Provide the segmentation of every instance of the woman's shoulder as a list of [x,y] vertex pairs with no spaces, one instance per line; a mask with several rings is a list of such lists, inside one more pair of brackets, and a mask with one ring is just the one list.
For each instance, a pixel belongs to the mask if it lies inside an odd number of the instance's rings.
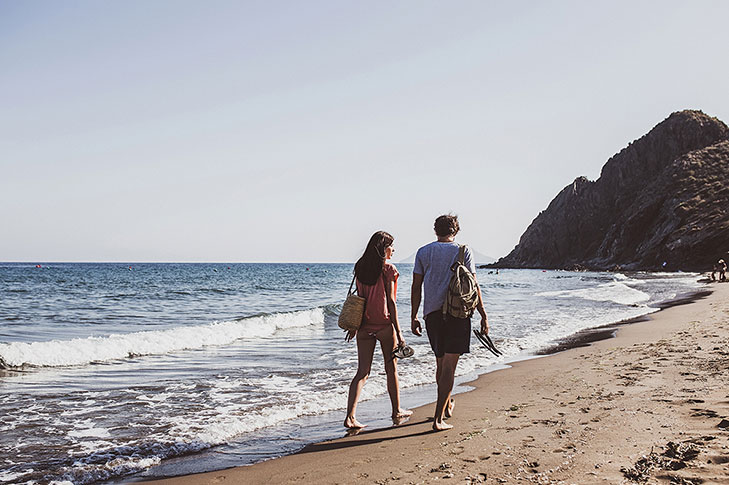
[[399,273],[397,269],[394,264],[386,262],[384,266],[383,271],[388,275],[398,275]]

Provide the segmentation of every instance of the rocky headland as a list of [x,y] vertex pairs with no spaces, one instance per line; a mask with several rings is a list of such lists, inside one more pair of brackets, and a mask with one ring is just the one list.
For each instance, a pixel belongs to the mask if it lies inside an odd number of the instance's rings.
[[729,128],[723,122],[700,111],[687,110],[673,113],[644,136],[630,144],[606,162],[598,179],[593,182],[581,176],[562,190],[534,220],[521,237],[518,245],[506,256],[487,266],[518,268],[621,270],[707,270],[722,254],[726,256],[729,249]]

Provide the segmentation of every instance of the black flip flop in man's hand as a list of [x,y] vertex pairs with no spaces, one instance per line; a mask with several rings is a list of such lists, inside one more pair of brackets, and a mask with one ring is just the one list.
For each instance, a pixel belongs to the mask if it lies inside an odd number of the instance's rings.
[[473,332],[476,337],[486,348],[496,356],[500,356],[503,355],[502,352],[497,349],[490,338],[487,333],[483,333],[482,331],[474,330]]

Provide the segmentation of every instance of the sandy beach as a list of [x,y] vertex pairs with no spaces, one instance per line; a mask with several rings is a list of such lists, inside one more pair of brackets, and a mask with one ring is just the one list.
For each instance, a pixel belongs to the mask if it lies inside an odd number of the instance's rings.
[[[446,483],[633,483],[729,483],[729,284],[714,284],[712,294],[689,304],[670,307],[641,322],[620,326],[616,337],[549,356],[515,363],[511,368],[486,374],[471,383],[476,390],[457,395],[451,431],[431,432],[432,404],[417,409],[408,423],[385,429],[365,429],[360,434],[308,446],[299,453],[249,466],[150,482],[177,485],[225,483],[392,483],[413,484],[450,480]],[[500,331],[493,325],[494,336]]]

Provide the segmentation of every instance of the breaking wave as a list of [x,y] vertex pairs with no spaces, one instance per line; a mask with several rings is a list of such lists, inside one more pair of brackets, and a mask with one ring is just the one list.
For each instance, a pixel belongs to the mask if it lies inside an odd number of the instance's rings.
[[538,296],[565,298],[578,298],[595,301],[606,302],[612,302],[623,305],[635,305],[646,302],[650,300],[650,295],[644,292],[631,287],[626,284],[622,281],[615,281],[588,288],[584,288],[571,290],[551,291],[537,293]]
[[324,307],[319,307],[311,309],[298,311],[260,315],[202,325],[187,326],[155,331],[147,331],[124,334],[113,334],[102,337],[77,338],[69,340],[56,340],[41,342],[24,342],[0,343],[0,368],[76,366],[122,359],[139,356],[158,355],[183,350],[198,349],[203,347],[225,345],[244,338],[256,338],[267,337],[282,329],[320,324],[324,322]]

